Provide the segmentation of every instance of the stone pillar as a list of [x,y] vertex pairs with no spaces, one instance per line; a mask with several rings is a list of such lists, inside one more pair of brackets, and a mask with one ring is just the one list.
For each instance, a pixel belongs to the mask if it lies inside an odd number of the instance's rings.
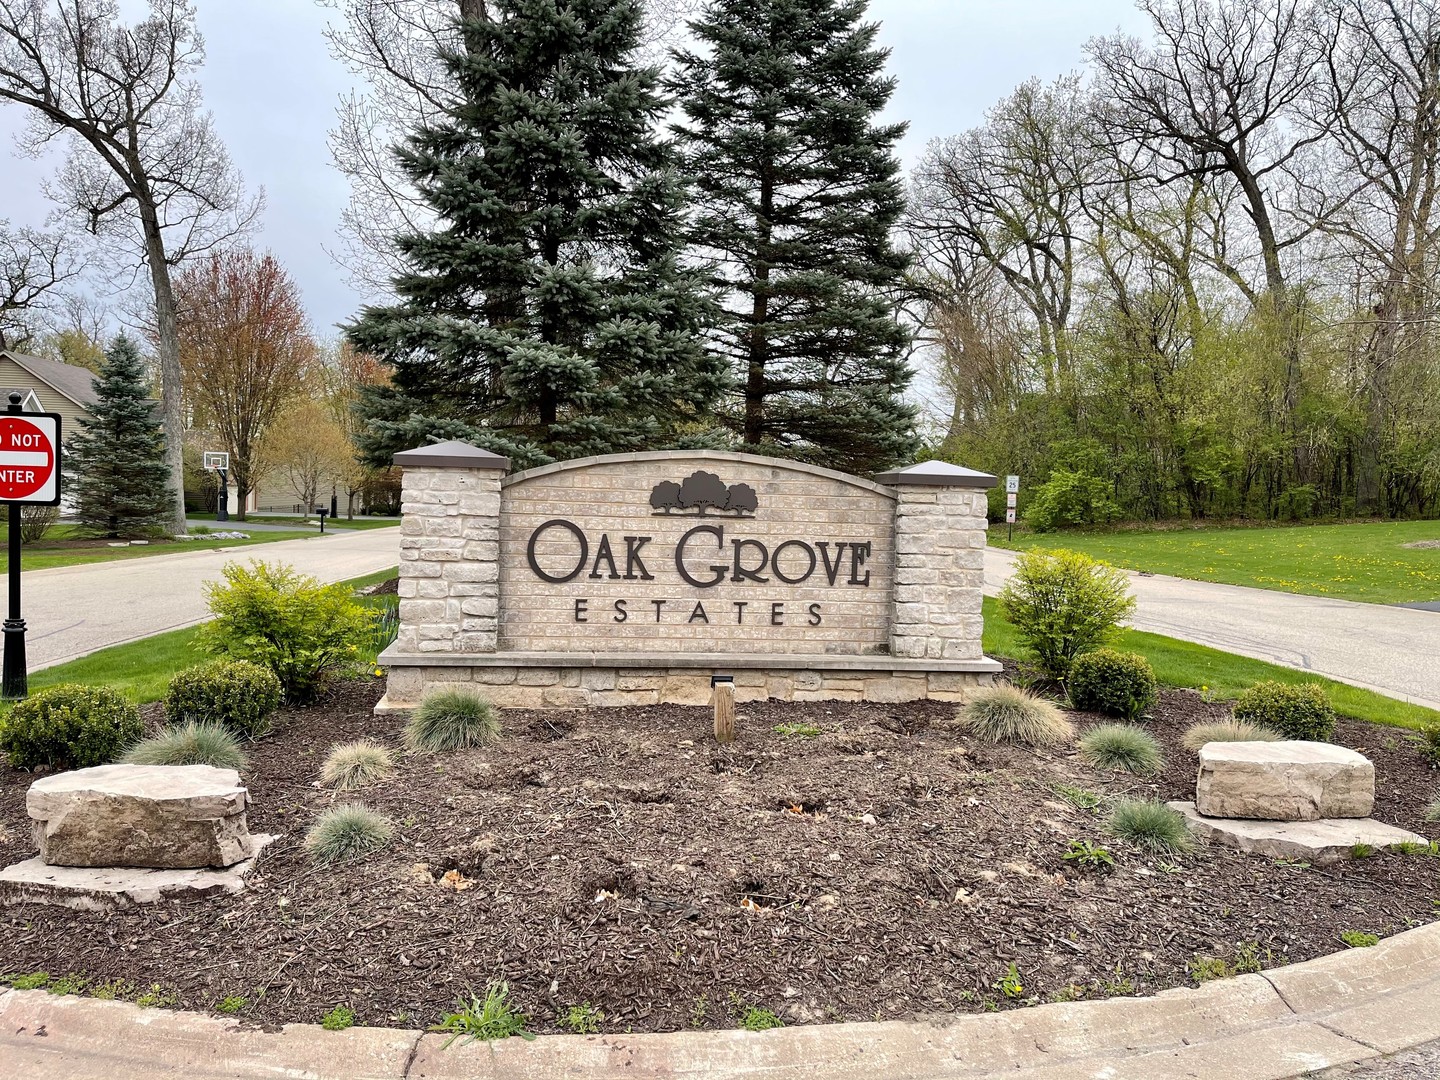
[[501,481],[510,460],[462,442],[452,441],[396,453],[394,463],[403,468],[401,544],[399,572],[399,629],[394,648],[399,653],[495,653],[498,638],[499,522]]
[[997,477],[941,462],[932,461],[877,475],[874,479],[896,490],[894,595],[892,599],[890,644],[892,656],[944,660],[976,659],[982,656],[983,561],[987,526],[987,491],[997,483]]

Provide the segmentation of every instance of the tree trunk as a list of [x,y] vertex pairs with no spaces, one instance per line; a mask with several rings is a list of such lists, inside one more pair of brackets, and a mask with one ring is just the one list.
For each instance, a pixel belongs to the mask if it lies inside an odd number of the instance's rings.
[[165,437],[165,463],[169,473],[174,502],[169,528],[171,535],[183,535],[186,531],[184,491],[184,436],[182,402],[182,386],[176,305],[156,207],[152,201],[140,200],[140,215],[155,302],[158,354],[161,382],[162,425]]
[[743,440],[746,445],[759,445],[764,439],[765,375],[769,342],[765,325],[768,318],[770,267],[771,216],[773,209],[773,185],[768,176],[762,175],[754,273],[754,291],[748,348]]

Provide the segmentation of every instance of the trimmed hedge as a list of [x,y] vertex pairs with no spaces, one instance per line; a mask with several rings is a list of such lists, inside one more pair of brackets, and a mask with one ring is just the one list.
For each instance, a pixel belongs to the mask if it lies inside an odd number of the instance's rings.
[[172,725],[186,723],[219,724],[238,737],[256,739],[270,732],[273,715],[279,707],[282,695],[280,679],[266,667],[244,660],[219,660],[180,672],[170,682],[165,701],[166,720]]
[[1153,669],[1145,656],[1106,648],[1082,654],[1073,661],[1067,687],[1072,702],[1077,709],[1097,712],[1134,721],[1153,708],[1158,699],[1158,688]]
[[53,769],[79,769],[111,763],[144,734],[144,726],[138,708],[109,687],[62,684],[41,691],[17,703],[0,724],[0,749],[16,769],[32,770],[41,766]]
[[1289,684],[1271,681],[1258,683],[1241,693],[1235,703],[1233,714],[1236,719],[1259,724],[1278,732],[1288,739],[1327,742],[1333,737],[1337,717],[1322,686],[1316,683]]

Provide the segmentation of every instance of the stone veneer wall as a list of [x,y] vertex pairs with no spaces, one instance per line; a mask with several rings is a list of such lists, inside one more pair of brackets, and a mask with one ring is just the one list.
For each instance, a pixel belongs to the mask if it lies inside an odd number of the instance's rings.
[[[940,463],[925,463],[866,481],[825,470],[736,453],[661,452],[614,456],[545,467],[501,481],[509,461],[462,443],[448,443],[395,455],[404,472],[399,602],[400,631],[381,661],[390,671],[382,711],[411,709],[435,685],[466,686],[508,708],[709,702],[711,674],[733,674],[738,699],[903,701],[923,699],[961,700],[968,689],[988,683],[1001,666],[981,654],[981,609],[986,493],[995,478]],[[676,625],[628,637],[603,624],[580,629],[556,617],[556,603],[523,575],[525,538],[546,515],[572,514],[588,529],[662,534],[677,523],[649,514],[643,495],[654,482],[698,468],[722,473],[726,483],[748,482],[762,490],[762,512],[750,517],[710,515],[704,523],[726,526],[726,539],[738,535],[874,540],[872,590],[787,587],[787,608],[818,600],[835,621],[820,634],[794,622],[767,647],[765,633]],[[640,601],[674,592],[681,603],[720,594],[658,585],[584,580],[582,595],[632,592]],[[573,611],[572,590],[557,593]]]

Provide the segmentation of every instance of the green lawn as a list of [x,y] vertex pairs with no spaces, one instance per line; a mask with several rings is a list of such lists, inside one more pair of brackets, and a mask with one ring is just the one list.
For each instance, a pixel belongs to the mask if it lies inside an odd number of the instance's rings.
[[[52,527],[40,542],[23,545],[22,570],[35,570],[138,558],[187,551],[247,546],[315,536],[319,530],[256,532],[247,540],[201,540],[179,541],[158,538],[143,546],[109,547],[105,541],[86,538],[79,534],[77,526],[60,524]],[[0,571],[8,570],[8,554],[4,546],[9,530],[0,523]]]
[[[162,700],[171,678],[180,671],[209,659],[194,646],[198,626],[163,633],[137,641],[100,650],[75,660],[30,674],[28,684],[31,692],[62,683],[102,684],[110,686],[138,703]],[[357,590],[397,576],[395,568],[343,582]],[[361,603],[372,608],[395,602],[393,597],[358,597]],[[362,659],[373,661],[373,654]]]
[[1440,520],[1331,525],[1127,530],[1099,533],[1019,533],[1007,544],[1003,529],[992,528],[988,542],[1000,548],[1063,548],[1078,551],[1129,569],[1223,583],[1377,603],[1440,600],[1440,547],[1406,548],[1404,544],[1440,540]]
[[[1257,681],[1270,680],[1288,683],[1319,682],[1325,687],[1336,710],[1343,715],[1373,722],[1412,728],[1440,720],[1440,713],[1312,674],[1161,635],[1123,629],[1114,647],[1142,654],[1150,661],[1160,682],[1169,687],[1199,689],[1215,699],[1230,700]],[[1016,657],[1023,652],[1013,626],[1004,618],[997,600],[987,597],[984,601],[984,650],[988,656]]]

